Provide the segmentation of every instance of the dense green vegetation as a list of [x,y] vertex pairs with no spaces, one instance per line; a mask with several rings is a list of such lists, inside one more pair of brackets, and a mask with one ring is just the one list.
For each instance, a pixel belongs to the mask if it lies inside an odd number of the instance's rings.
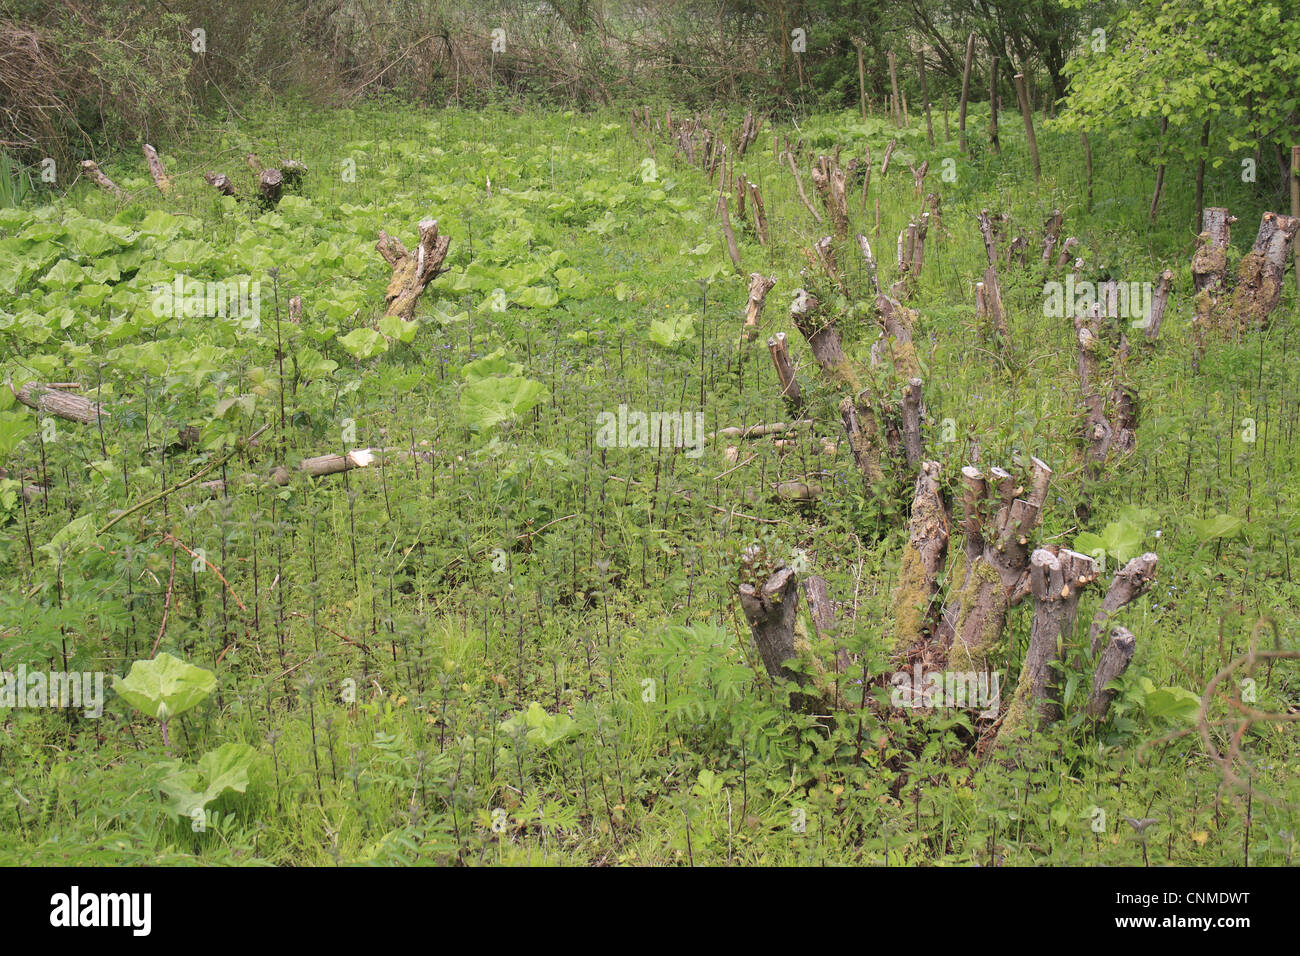
[[[893,239],[918,210],[907,165],[927,159],[944,206],[915,295],[917,352],[926,388],[926,456],[941,461],[950,487],[978,441],[983,463],[1042,457],[1056,471],[1038,537],[1121,558],[1146,549],[1161,555],[1156,587],[1122,613],[1139,646],[1106,724],[1089,730],[1067,688],[1065,719],[1008,762],[972,756],[972,712],[846,708],[833,726],[792,709],[756,660],[735,598],[740,550],[757,540],[828,579],[851,664],[836,680],[844,698],[888,702],[885,630],[905,532],[907,496],[865,489],[840,433],[836,408],[785,313],[807,264],[801,250],[820,236],[766,130],[737,167],[762,187],[773,243],[739,229],[743,267],[776,276],[761,335],[789,332],[817,435],[841,443],[835,457],[748,440],[733,463],[718,438],[703,451],[597,447],[597,415],[619,407],[703,413],[706,431],[786,418],[766,352],[738,342],[747,281],[732,268],[712,213],[718,189],[659,140],[652,158],[621,112],[429,109],[383,100],[350,110],[258,110],[162,156],[176,183],[163,197],[134,156],[108,168],[126,200],[81,183],[65,196],[0,209],[0,354],[10,383],[75,381],[111,413],[92,426],[37,415],[0,388],[0,655],[0,667],[132,674],[106,693],[99,720],[66,710],[0,709],[0,860],[52,863],[578,863],[1202,864],[1290,862],[1295,848],[1298,753],[1288,725],[1258,720],[1244,732],[1253,802],[1211,762],[1192,722],[1209,680],[1255,641],[1294,649],[1297,606],[1289,535],[1299,527],[1292,278],[1270,329],[1193,354],[1189,331],[1192,195],[1174,190],[1158,230],[1148,226],[1150,172],[1118,151],[1097,150],[1091,204],[1075,132],[1039,127],[1043,180],[1034,186],[1022,131],[1004,114],[999,155],[986,149],[987,104],[972,107],[969,157],[937,107],[933,148],[918,117],[901,133],[880,117],[830,111],[776,131],[815,150],[876,157],[867,203],[851,199],[852,230],[868,234],[890,279]],[[1152,281],[1171,267],[1176,290],[1158,343],[1135,342],[1129,372],[1142,396],[1137,450],[1086,483],[1072,327],[1043,315],[1043,276],[1034,263],[1003,276],[1010,340],[995,346],[973,316],[972,289],[987,263],[974,215],[988,207],[1033,230],[1060,208],[1089,278]],[[424,216],[452,239],[447,271],[424,291],[414,326],[381,317],[390,270],[373,246],[380,228],[410,244]],[[301,159],[311,172],[272,212],[219,196],[195,173],[250,152]],[[176,279],[260,281],[261,319],[159,313],[156,289]],[[1208,178],[1205,201],[1239,216],[1233,262],[1271,200],[1229,168]],[[848,241],[841,325],[849,352],[864,357],[875,335],[865,274]],[[285,484],[239,477],[351,448],[385,449],[369,467]],[[1296,707],[1295,663],[1258,666],[1255,708],[1278,715]],[[998,669],[1018,674],[1032,609],[1013,610]],[[776,482],[813,473],[824,491],[814,505],[778,500]],[[1100,597],[1094,587],[1079,605],[1083,631]],[[1221,688],[1207,711],[1215,721],[1231,711]],[[878,157],[897,136],[890,175],[881,177]],[[291,296],[302,296],[301,324],[288,321]],[[202,481],[155,498],[210,465]],[[184,426],[200,430],[196,445],[174,440]],[[26,502],[22,481],[49,489]]]
[[[1241,294],[1261,265],[1249,246],[1265,213],[1295,211],[1300,15],[1294,2],[1007,0],[642,0],[307,2],[54,3],[0,0],[0,683],[0,863],[1161,865],[1290,864],[1297,848],[1297,607],[1289,536],[1299,527],[1293,330],[1300,301],[1288,251],[1276,310],[1255,322]],[[994,560],[970,528],[963,466],[1008,467],[1007,494],[1037,501],[1038,458],[1053,470],[1033,526],[996,548],[1068,547],[1101,563],[1099,578],[1028,598],[991,624],[966,625]],[[1114,615],[1137,644],[1102,720],[1086,713],[1097,655],[1088,631],[1113,571],[1144,551],[1158,555],[1153,586]],[[793,658],[770,659],[739,597],[781,568],[826,580],[834,623],[798,603]],[[1158,286],[1167,269],[1172,293],[1157,337],[1121,320],[1077,327],[1056,282]],[[900,707],[907,669],[965,667],[944,629],[986,641],[964,658],[1002,677],[993,707]],[[951,511],[953,535],[929,596],[914,531]],[[1022,681],[1067,606],[1045,717]],[[783,401],[764,341],[787,333],[804,406]],[[681,441],[658,448],[624,426],[629,413],[681,417]],[[424,264],[430,219],[451,248],[437,275],[385,305]],[[923,267],[904,277],[894,243],[928,209]],[[774,279],[755,342],[741,332],[752,271]],[[1237,223],[1222,255],[1201,225],[1203,207],[1226,207]],[[259,201],[256,158],[306,169]],[[86,674],[76,706],[51,707],[42,681]],[[1135,395],[1136,445],[1097,443]],[[820,370],[810,348],[832,323],[848,357]],[[912,388],[923,388],[919,449],[902,461]],[[996,265],[1006,328],[992,315],[987,252],[1015,240]],[[727,133],[729,162],[707,170],[705,128]],[[156,185],[139,147],[156,144],[171,181]],[[798,418],[792,431],[737,438],[738,428]],[[941,495],[912,497],[919,455]],[[847,172],[846,223],[832,209],[837,169]],[[746,153],[734,136],[756,116],[765,124]],[[232,176],[229,196],[203,181],[208,170]],[[1021,97],[1036,124],[1036,155],[1018,108]],[[739,209],[732,173],[755,183]],[[1059,213],[1059,243],[1038,255]],[[761,194],[770,241],[752,214]]]

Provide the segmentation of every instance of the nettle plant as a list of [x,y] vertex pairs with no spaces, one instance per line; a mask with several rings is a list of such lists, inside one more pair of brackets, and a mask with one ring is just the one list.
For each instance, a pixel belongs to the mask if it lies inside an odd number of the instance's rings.
[[[229,790],[245,793],[257,752],[248,744],[228,743],[201,755],[195,769],[178,758],[155,763],[151,769],[158,775],[157,789],[165,796],[164,809],[176,819],[189,818],[198,826],[205,816],[207,806]],[[159,722],[164,745],[170,758],[169,724],[172,719],[192,709],[208,697],[216,686],[215,674],[163,652],[153,659],[136,661],[125,678],[114,677],[114,690],[132,706]]]

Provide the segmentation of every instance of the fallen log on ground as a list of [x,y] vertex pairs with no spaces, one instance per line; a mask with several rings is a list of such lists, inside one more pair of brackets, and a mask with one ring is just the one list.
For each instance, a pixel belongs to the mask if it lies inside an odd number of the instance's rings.
[[18,401],[40,413],[83,424],[96,424],[101,417],[108,418],[110,413],[99,404],[77,395],[36,383],[29,383],[16,390],[10,388]]

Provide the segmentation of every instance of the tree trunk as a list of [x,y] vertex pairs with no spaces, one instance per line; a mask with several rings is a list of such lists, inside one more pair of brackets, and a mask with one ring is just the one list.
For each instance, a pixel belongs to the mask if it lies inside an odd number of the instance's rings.
[[258,175],[258,188],[260,200],[265,208],[271,208],[278,204],[282,194],[283,182],[283,176],[280,170],[272,168],[263,170]]
[[999,731],[999,739],[1004,734],[1010,737],[1023,727],[1033,724],[1041,729],[1062,717],[1055,667],[1073,628],[1080,590],[1097,576],[1097,566],[1091,557],[1066,549],[1053,547],[1036,549],[1030,557],[1029,589],[1036,601],[1030,640],[1013,699]]
[[1173,275],[1172,270],[1165,270],[1162,274],[1153,298],[1151,311],[1145,333],[1148,341],[1153,342],[1157,340],[1167,306]]
[[[793,570],[779,564],[760,586],[746,582],[739,585],[739,600],[754,642],[768,675],[775,681],[792,681],[802,688],[811,683],[809,676],[784,665],[787,660],[808,660],[806,642],[797,640],[795,632],[799,597],[797,578]],[[793,696],[796,708],[803,709],[821,702],[818,694],[798,694]]]
[[1063,225],[1063,215],[1060,209],[1055,209],[1044,222],[1044,235],[1041,261],[1048,264],[1051,260]]
[[[1149,213],[1150,224],[1154,226],[1157,221],[1159,202],[1161,197],[1166,168],[1166,164],[1162,162],[1157,167],[1156,181]],[[1163,150],[1168,126],[1168,117],[1164,116],[1161,121],[1160,145]]]
[[1041,171],[1038,150],[1034,131],[1031,106],[1029,102],[1027,89],[1024,74],[1016,74],[1014,78],[1019,103],[1025,127],[1036,183],[1041,177]]
[[927,130],[927,140],[930,147],[934,147],[934,136],[930,101],[924,55],[923,51],[918,51],[918,70],[923,100],[923,104]]
[[208,171],[204,177],[206,182],[223,195],[232,197],[236,197],[236,191],[233,184],[225,174],[215,171]]
[[959,105],[959,148],[962,155],[967,155],[966,115],[976,35],[972,30],[968,37],[963,70],[962,87]]
[[989,93],[990,113],[989,138],[994,155],[1000,154],[1000,145],[998,135],[997,69],[999,59],[997,55],[991,57]]
[[722,214],[722,220],[721,229],[729,255],[737,272],[742,272],[742,265],[736,239],[732,228],[726,195],[720,195],[719,204]]
[[901,127],[903,123],[901,100],[897,79],[895,54],[889,50],[887,58],[891,84],[894,126]]
[[769,230],[763,202],[758,186],[754,183],[746,180],[750,196],[751,204],[754,214],[756,231],[760,244],[769,245]]
[[1040,459],[1030,457],[1031,477],[1029,495],[1023,499],[1015,497],[1020,490],[1011,474],[1000,468],[991,468],[988,479],[974,466],[962,468],[965,550],[948,573],[953,589],[943,612],[940,635],[949,646],[948,665],[953,668],[978,672],[987,670],[990,650],[1001,640],[1008,608],[1022,600],[1028,589],[1028,536],[1037,525],[1053,471]]
[[804,189],[793,154],[787,150],[786,155],[791,171],[795,179],[798,194],[805,207],[809,210],[818,224],[821,224],[823,220],[815,208],[809,200]]
[[96,424],[101,417],[108,418],[110,413],[99,404],[80,396],[62,390],[30,383],[13,392],[18,401],[42,414],[82,424]]

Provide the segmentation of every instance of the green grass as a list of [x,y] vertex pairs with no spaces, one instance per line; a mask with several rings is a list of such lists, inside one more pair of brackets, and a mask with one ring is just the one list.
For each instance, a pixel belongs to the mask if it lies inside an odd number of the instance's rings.
[[[47,205],[1,209],[0,353],[12,381],[78,381],[112,409],[101,429],[56,420],[49,429],[0,389],[0,465],[51,490],[28,506],[0,479],[0,666],[124,672],[157,647],[217,673],[218,691],[172,727],[173,754],[189,761],[225,742],[248,742],[260,753],[249,791],[220,797],[205,833],[169,819],[156,792],[159,730],[110,691],[102,720],[24,709],[0,711],[0,861],[53,863],[1042,864],[1142,865],[1143,845],[1122,817],[1157,817],[1146,848],[1152,864],[1284,863],[1294,854],[1298,755],[1287,725],[1255,723],[1243,739],[1258,794],[1250,807],[1207,757],[1191,725],[1147,712],[1148,688],[1179,687],[1199,694],[1267,617],[1285,648],[1296,647],[1290,537],[1297,526],[1293,280],[1267,333],[1212,347],[1193,371],[1190,331],[1191,190],[1169,189],[1157,231],[1146,226],[1151,171],[1110,161],[1101,142],[1090,212],[1076,139],[1040,129],[1044,179],[1036,186],[1008,114],[999,157],[982,148],[982,118],[971,117],[972,156],[959,157],[955,140],[928,147],[922,128],[906,131],[885,182],[878,169],[889,129],[850,114],[814,117],[785,136],[854,156],[869,143],[875,167],[867,209],[851,212],[892,279],[894,237],[918,208],[905,162],[927,158],[943,203],[944,235],[932,231],[914,306],[928,415],[927,451],[953,480],[977,440],[986,465],[1033,453],[1056,471],[1039,539],[1067,543],[1123,517],[1161,558],[1156,588],[1122,613],[1139,646],[1111,720],[1096,733],[1054,727],[1014,767],[969,756],[969,715],[845,715],[831,732],[790,711],[760,675],[734,598],[739,551],[763,532],[807,553],[842,605],[840,638],[857,660],[840,685],[850,695],[889,669],[882,632],[899,563],[906,501],[866,494],[845,448],[834,459],[747,441],[737,469],[712,442],[703,455],[595,446],[596,415],[624,404],[646,411],[703,411],[706,430],[786,418],[764,348],[737,347],[747,279],[734,274],[711,214],[716,188],[657,141],[653,183],[623,114],[424,112],[387,102],[354,111],[263,114],[164,157],[177,187],[163,198],[134,156],[104,169],[132,198],[120,205],[85,183]],[[1044,319],[1037,266],[1003,275],[1013,348],[993,348],[976,328],[972,290],[985,258],[973,217],[982,208],[1010,213],[1032,244],[1050,210],[1060,207],[1090,276],[1152,282],[1173,267],[1176,294],[1155,348],[1135,342],[1130,374],[1142,393],[1137,451],[1092,485],[1088,526],[1073,517],[1084,489],[1077,376],[1069,321]],[[819,228],[803,208],[765,130],[738,168],[761,185],[774,243],[741,232],[743,267],[776,275],[762,332],[788,331],[820,436],[839,439],[838,416],[785,312]],[[95,525],[192,474],[236,438],[270,423],[257,448],[222,469],[228,477],[355,446],[425,451],[310,483],[233,485],[227,496],[187,488],[128,517],[84,549],[40,549],[79,514]],[[447,272],[424,292],[415,338],[359,360],[338,339],[378,318],[390,271],[373,248],[379,228],[411,244],[425,215],[453,238]],[[186,277],[262,281],[261,327],[206,317],[156,318],[150,284]],[[307,186],[262,216],[209,190],[199,174],[220,168],[251,192],[243,155],[306,162]],[[520,414],[481,428],[462,414],[469,362],[469,379],[527,379],[545,388]],[[1225,174],[1206,193],[1238,215],[1238,255],[1268,202]],[[1258,709],[1281,713],[1297,701],[1293,661],[1258,670]],[[776,501],[774,482],[815,472],[826,491],[814,509]],[[1033,611],[1021,605],[1008,622],[1003,681],[1018,673]],[[864,358],[875,332],[864,304],[842,327],[849,350]],[[1195,521],[1223,513],[1241,518],[1239,534],[1202,542]],[[176,427],[201,426],[201,446],[161,453]],[[841,250],[855,298],[868,299],[856,252]],[[651,324],[680,319],[681,342],[656,343]],[[552,717],[543,727],[512,719],[536,702]],[[1082,630],[1101,598],[1095,587],[1080,602]],[[291,295],[303,296],[302,326],[286,322]],[[956,182],[939,180],[944,158],[955,159]],[[1244,418],[1257,421],[1257,441],[1241,441]]]

